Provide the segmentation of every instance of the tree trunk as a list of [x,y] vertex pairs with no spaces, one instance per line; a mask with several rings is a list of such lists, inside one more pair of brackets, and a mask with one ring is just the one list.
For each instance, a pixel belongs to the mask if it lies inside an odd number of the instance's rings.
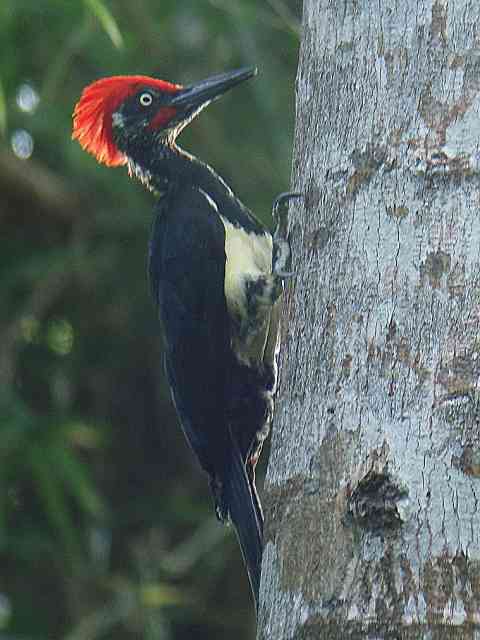
[[258,638],[264,639],[301,638],[480,638],[480,329],[480,154],[480,3],[475,0],[412,0],[372,2],[365,0],[305,0],[303,40],[297,81],[298,99],[292,188],[305,194],[305,205],[291,205],[290,226],[296,276],[289,287],[285,309],[281,378],[265,495],[266,525]]

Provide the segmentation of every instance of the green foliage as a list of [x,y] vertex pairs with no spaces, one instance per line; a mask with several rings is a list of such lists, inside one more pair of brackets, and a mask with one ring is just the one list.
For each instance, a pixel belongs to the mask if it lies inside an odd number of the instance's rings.
[[129,181],[124,170],[101,167],[71,140],[71,113],[83,87],[98,77],[118,73],[145,73],[184,83],[241,65],[258,64],[261,74],[208,109],[182,137],[181,144],[215,166],[250,207],[268,223],[272,197],[288,188],[293,122],[294,80],[299,33],[298,0],[183,0],[40,0],[1,0],[0,5],[0,221],[2,225],[0,273],[0,631],[13,640],[58,638],[77,640],[144,638],[244,638],[254,630],[248,583],[234,536],[214,520],[206,483],[181,435],[163,376],[161,331],[149,295],[145,272],[147,238],[151,222],[152,200],[139,184]]
[[0,136],[5,136],[7,128],[7,109],[6,104],[5,95],[2,83],[0,79]]
[[105,3],[98,0],[84,0],[86,6],[98,20],[101,25],[111,40],[113,45],[118,49],[123,48],[123,38],[119,28],[115,19],[111,12]]

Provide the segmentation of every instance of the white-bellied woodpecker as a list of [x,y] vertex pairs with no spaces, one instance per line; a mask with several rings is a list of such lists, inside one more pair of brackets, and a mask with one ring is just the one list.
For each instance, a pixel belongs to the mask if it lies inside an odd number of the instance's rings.
[[235,85],[255,75],[256,69],[248,68],[222,74],[187,87],[144,76],[120,76],[101,79],[85,88],[74,112],[73,137],[100,162],[110,166],[127,165],[130,173],[156,193],[155,216],[149,248],[149,276],[152,293],[158,306],[165,336],[167,374],[179,418],[187,439],[209,477],[217,514],[222,521],[230,519],[235,527],[246,563],[256,605],[259,591],[263,530],[263,516],[255,485],[255,467],[271,421],[277,374],[276,361],[279,344],[279,304],[290,256],[280,205],[293,194],[285,194],[276,201],[277,228],[273,236],[239,200],[212,168],[180,149],[176,144],[177,135],[205,106]]

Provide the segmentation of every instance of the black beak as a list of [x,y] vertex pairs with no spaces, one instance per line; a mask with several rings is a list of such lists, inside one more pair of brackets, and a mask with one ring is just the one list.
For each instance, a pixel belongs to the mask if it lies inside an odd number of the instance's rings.
[[257,67],[249,67],[213,76],[203,81],[184,87],[169,101],[169,105],[180,108],[184,110],[201,106],[219,97],[238,84],[256,75],[257,71]]

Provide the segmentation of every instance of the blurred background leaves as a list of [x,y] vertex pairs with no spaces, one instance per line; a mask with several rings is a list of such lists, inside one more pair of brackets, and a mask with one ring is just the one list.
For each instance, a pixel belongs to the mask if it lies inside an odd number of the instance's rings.
[[253,638],[253,617],[247,578],[233,533],[215,521],[205,480],[183,440],[163,377],[161,335],[145,277],[146,248],[153,201],[140,185],[127,179],[126,170],[101,167],[70,140],[72,108],[83,87],[100,76],[140,72],[185,84],[240,65],[258,64],[261,74],[208,109],[182,137],[180,144],[214,166],[267,225],[273,197],[288,188],[293,127],[294,81],[300,30],[300,0],[3,0],[0,4],[0,427],[0,638],[13,640],[42,639],[88,640],[105,639]]

